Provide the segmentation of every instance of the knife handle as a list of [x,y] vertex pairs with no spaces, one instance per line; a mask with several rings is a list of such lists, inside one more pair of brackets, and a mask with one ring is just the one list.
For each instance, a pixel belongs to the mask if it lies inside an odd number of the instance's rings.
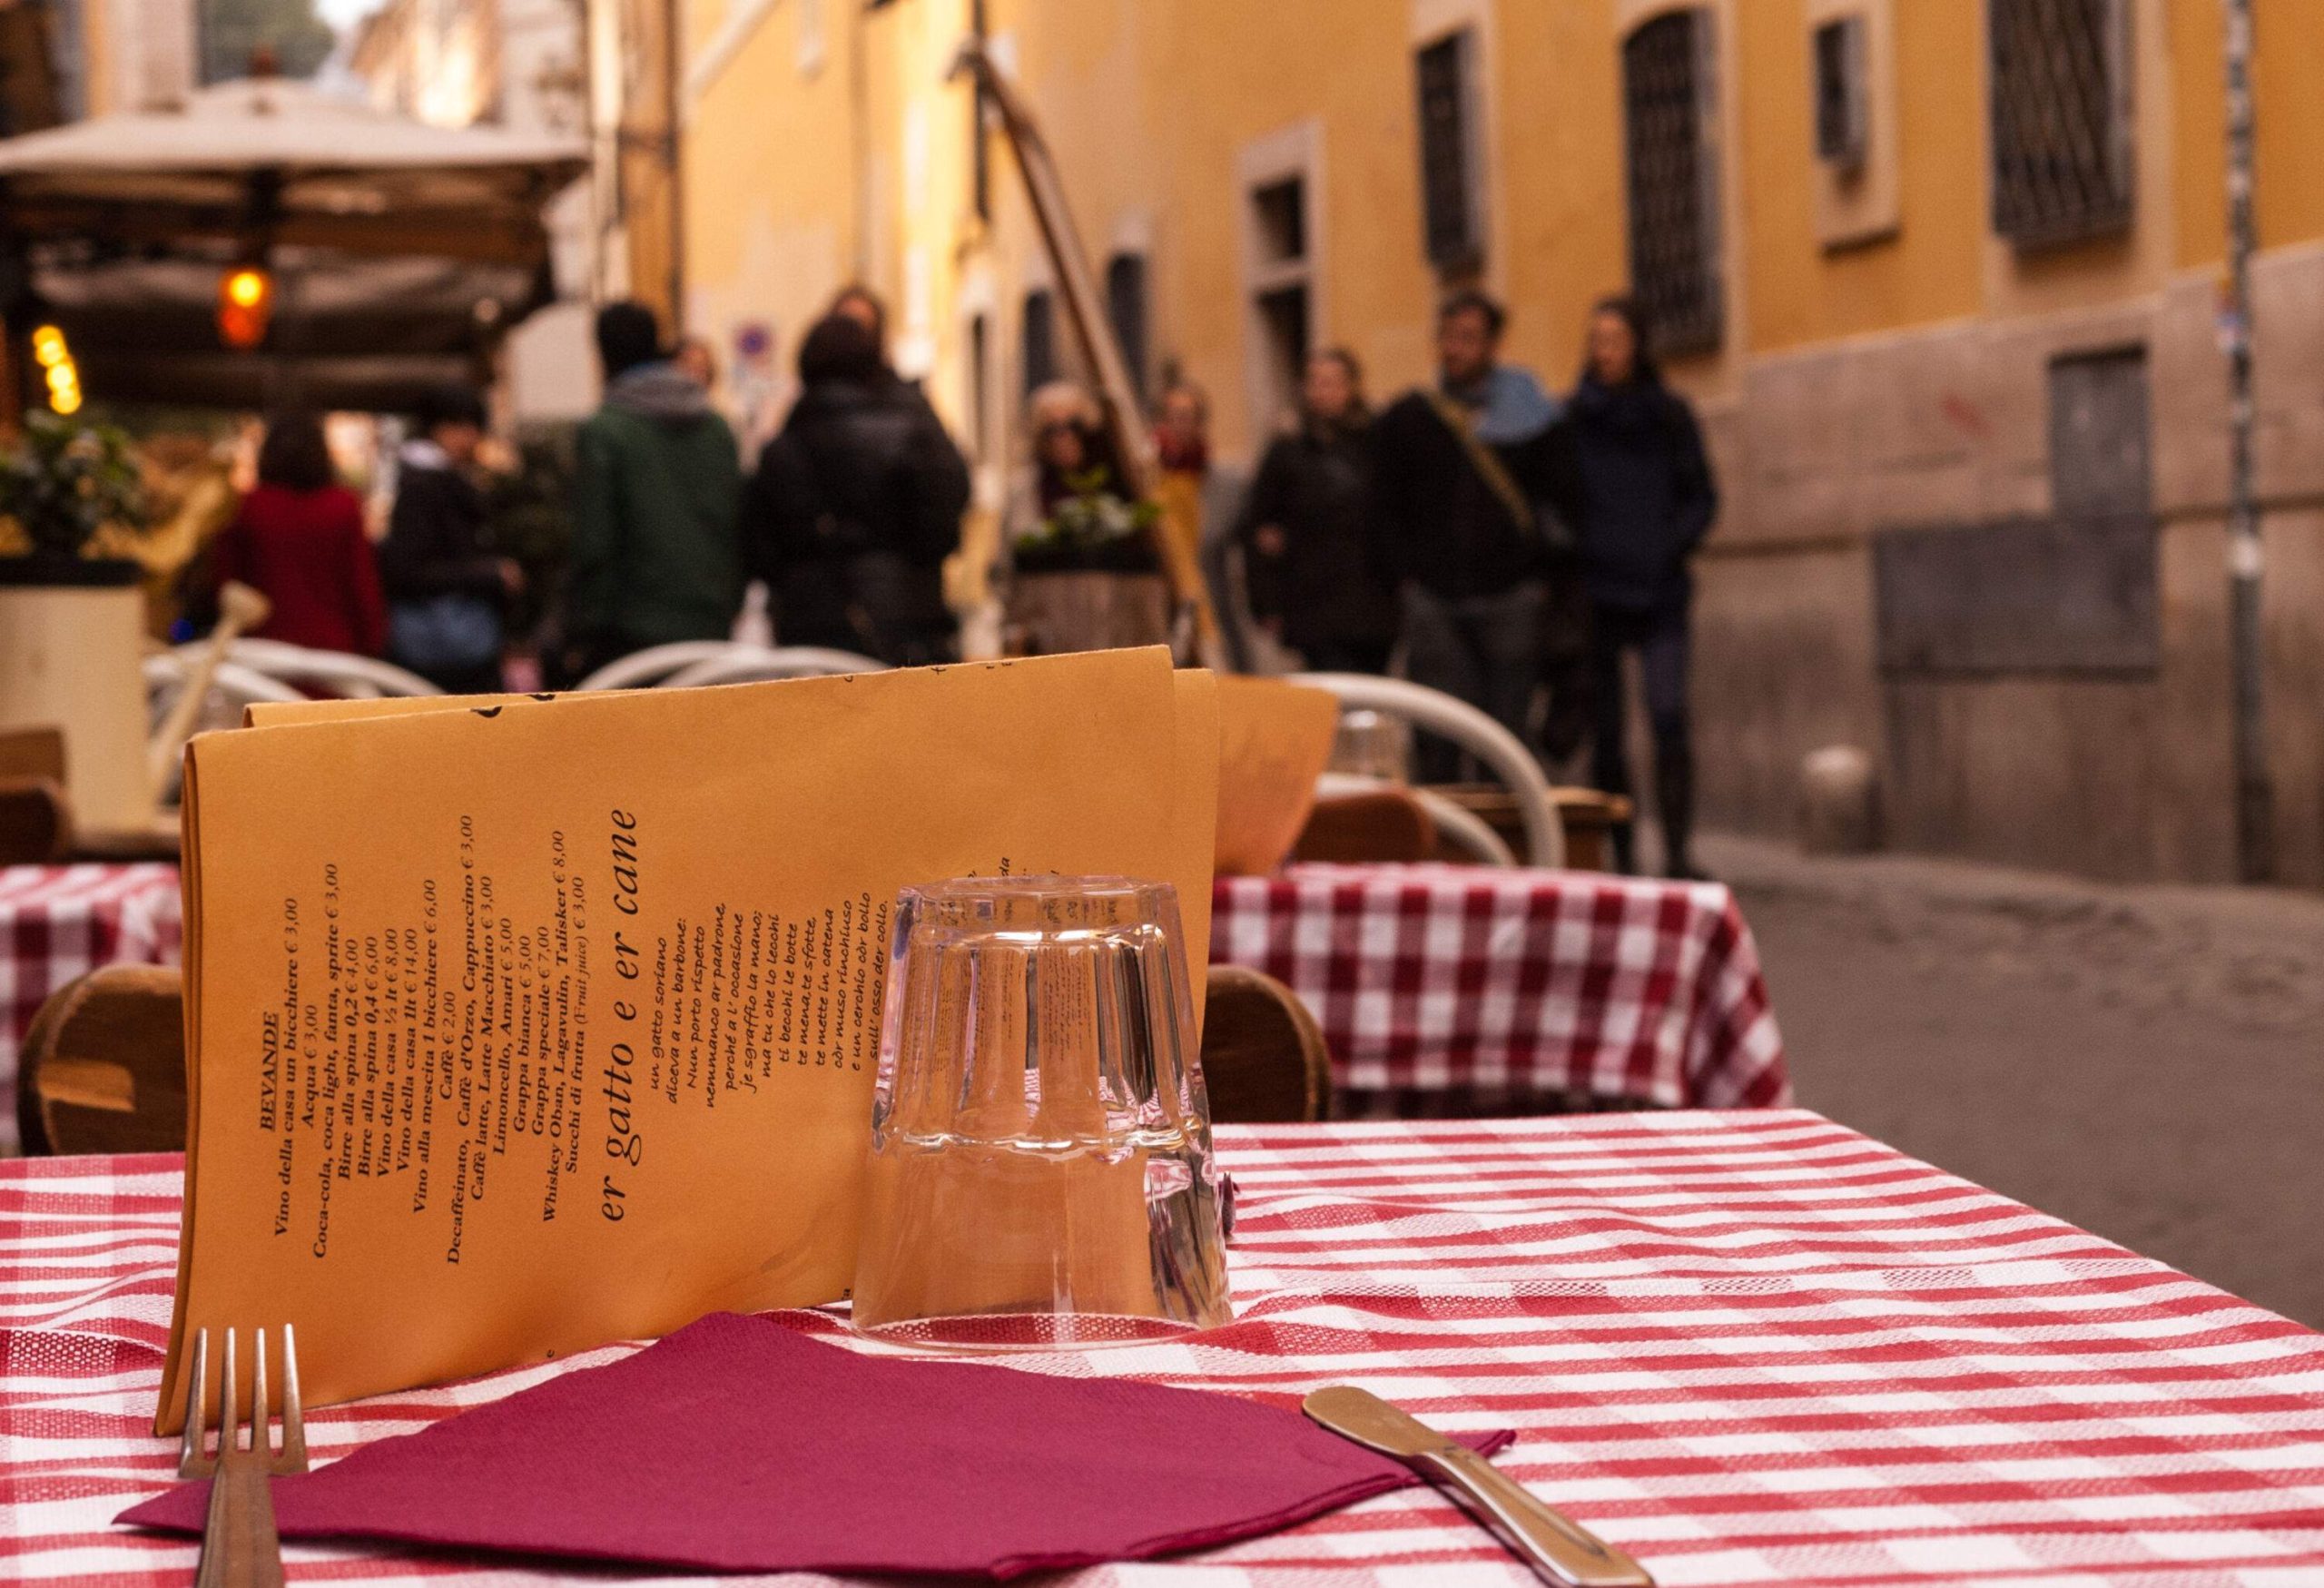
[[1412,1457],[1414,1464],[1467,1504],[1499,1538],[1543,1579],[1562,1588],[1655,1588],[1653,1577],[1639,1563],[1542,1502],[1473,1451],[1462,1445],[1449,1445]]

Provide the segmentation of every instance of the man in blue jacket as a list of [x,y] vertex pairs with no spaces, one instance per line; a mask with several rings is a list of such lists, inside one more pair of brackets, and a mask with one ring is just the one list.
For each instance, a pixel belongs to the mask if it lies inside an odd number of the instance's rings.
[[[1486,712],[1525,739],[1551,636],[1556,529],[1546,507],[1558,486],[1551,439],[1559,408],[1530,372],[1498,360],[1505,313],[1482,292],[1463,291],[1445,301],[1437,318],[1438,382],[1405,395],[1383,412],[1372,430],[1377,563],[1399,584],[1407,673],[1413,681],[1444,691]],[[1421,759],[1423,778],[1444,782],[1458,774],[1457,758],[1442,746],[1429,746]]]

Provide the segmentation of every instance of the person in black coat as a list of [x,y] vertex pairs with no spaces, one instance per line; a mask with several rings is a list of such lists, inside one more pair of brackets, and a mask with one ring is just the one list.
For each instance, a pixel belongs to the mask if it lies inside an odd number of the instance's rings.
[[[1643,316],[1631,300],[1612,297],[1598,305],[1591,317],[1585,365],[1561,428],[1584,584],[1590,604],[1595,779],[1603,791],[1628,795],[1632,790],[1625,743],[1624,652],[1639,651],[1654,750],[1657,807],[1664,835],[1665,870],[1674,877],[1696,876],[1691,853],[1695,772],[1689,716],[1690,557],[1711,528],[1718,504],[1696,416],[1682,397],[1667,387],[1649,354]],[[1618,860],[1626,872],[1635,863],[1630,834],[1626,829],[1616,833]]]
[[[1377,556],[1399,587],[1406,669],[1413,681],[1454,695],[1488,713],[1522,740],[1531,733],[1534,700],[1550,658],[1560,651],[1558,584],[1566,571],[1557,552],[1556,404],[1528,370],[1499,361],[1504,311],[1482,293],[1464,291],[1445,301],[1437,316],[1437,383],[1411,391],[1388,408],[1372,427]],[[1421,774],[1430,782],[1452,781],[1461,774],[1461,758],[1444,744],[1422,742]]]
[[1302,656],[1308,670],[1384,674],[1397,630],[1394,588],[1376,567],[1370,527],[1371,496],[1368,416],[1361,390],[1361,370],[1352,352],[1334,348],[1315,354],[1306,367],[1297,429],[1275,439],[1263,457],[1236,521],[1235,537],[1244,548],[1251,616]]
[[378,564],[389,610],[389,656],[397,663],[453,694],[497,692],[501,687],[506,607],[523,587],[520,565],[494,549],[484,494],[470,474],[484,432],[486,414],[481,399],[469,389],[454,387],[429,393],[417,413],[419,435],[400,448],[396,491],[387,535],[378,552]]
[[812,329],[798,355],[803,390],[780,432],[764,449],[743,506],[744,533],[755,572],[768,581],[780,642],[851,649],[901,666],[945,661],[955,656],[957,625],[943,598],[941,564],[959,547],[960,518],[970,495],[967,465],[922,396],[886,368],[877,336],[854,317],[833,313]]

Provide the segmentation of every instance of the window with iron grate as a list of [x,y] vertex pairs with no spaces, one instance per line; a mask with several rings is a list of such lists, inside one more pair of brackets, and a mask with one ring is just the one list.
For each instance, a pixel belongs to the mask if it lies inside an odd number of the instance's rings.
[[1631,287],[1654,328],[1657,353],[1669,354],[1704,350],[1717,346],[1723,330],[1723,299],[1719,264],[1718,158],[1712,133],[1715,108],[1711,19],[1707,8],[1667,12],[1642,24],[1623,43],[1622,62]]
[[1839,173],[1856,173],[1864,168],[1869,147],[1869,109],[1865,19],[1860,16],[1844,16],[1821,24],[1813,34],[1817,153],[1819,158]]
[[2128,0],[1988,0],[1993,224],[1999,233],[2024,248],[2068,242],[2120,231],[2132,220],[2133,169],[2130,83],[2130,23]]
[[1472,69],[1473,33],[1463,27],[1421,49],[1415,58],[1425,249],[1427,260],[1441,271],[1456,271],[1478,266],[1483,257],[1483,231],[1474,165],[1474,133],[1470,86]]
[[1147,265],[1143,253],[1117,252],[1108,262],[1105,281],[1108,316],[1124,360],[1132,388],[1142,399],[1151,396],[1148,375],[1149,348]]
[[1028,397],[1060,376],[1056,343],[1055,302],[1050,290],[1038,287],[1024,295],[1020,328],[1020,368],[1023,391]]

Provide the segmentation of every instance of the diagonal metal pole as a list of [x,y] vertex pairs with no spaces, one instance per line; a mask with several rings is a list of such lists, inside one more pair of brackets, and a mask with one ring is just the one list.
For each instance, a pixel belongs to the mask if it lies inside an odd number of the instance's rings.
[[2274,877],[2273,794],[2263,710],[2264,636],[2262,627],[2263,551],[2255,480],[2252,310],[2250,270],[2255,245],[2253,176],[2255,117],[2250,76],[2253,39],[2252,0],[2224,0],[2225,42],[2229,298],[2225,317],[2230,389],[2230,483],[2228,528],[2236,831],[2239,876],[2245,883],[2266,883]]

